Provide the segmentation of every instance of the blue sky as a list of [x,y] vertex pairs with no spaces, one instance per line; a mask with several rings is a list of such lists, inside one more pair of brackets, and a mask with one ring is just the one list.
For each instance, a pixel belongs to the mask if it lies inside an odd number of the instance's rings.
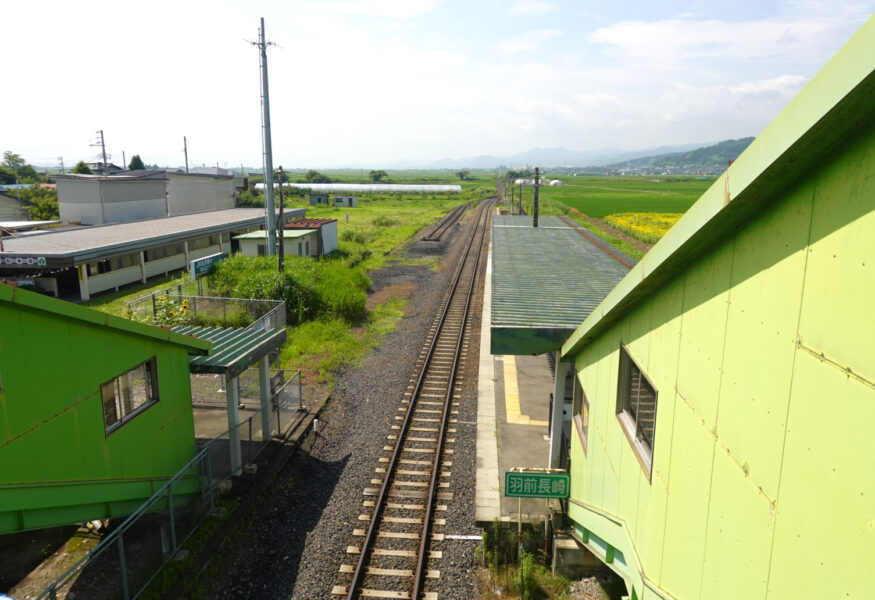
[[182,138],[187,135],[191,164],[261,165],[258,53],[246,40],[256,40],[259,17],[265,17],[268,38],[279,45],[268,50],[275,164],[288,167],[388,166],[400,160],[422,161],[487,154],[508,155],[535,147],[638,149],[756,135],[874,12],[875,0],[698,1],[398,0],[251,1],[239,2],[177,0],[130,4],[98,0],[89,4],[32,0],[5,6],[0,51],[18,67],[7,72],[0,150],[15,150],[40,167],[93,158],[94,131],[103,128],[113,161],[139,153],[148,164],[182,165]]

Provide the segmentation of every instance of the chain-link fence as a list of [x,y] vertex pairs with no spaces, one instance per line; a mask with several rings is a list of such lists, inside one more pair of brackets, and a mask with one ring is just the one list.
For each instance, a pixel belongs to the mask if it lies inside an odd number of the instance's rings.
[[137,597],[207,517],[213,509],[213,487],[210,483],[210,452],[205,448],[134,513],[104,538],[98,546],[81,559],[38,596],[38,600],[44,599],[61,600],[75,597],[93,600],[128,600]]
[[277,300],[266,300],[231,298],[174,294],[152,295],[128,302],[127,317],[137,321],[166,326],[237,327],[235,328],[258,327],[266,329],[279,329],[285,326],[285,302]]

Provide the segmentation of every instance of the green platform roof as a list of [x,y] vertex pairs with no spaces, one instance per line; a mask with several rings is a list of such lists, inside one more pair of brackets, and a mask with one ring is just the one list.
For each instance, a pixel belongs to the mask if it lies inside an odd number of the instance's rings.
[[875,126],[873,103],[875,96],[875,17],[871,17],[860,29],[781,112],[713,185],[697,201],[574,332],[562,349],[563,356],[573,356],[592,340],[657,290],[760,213],[785,196],[784,191],[804,181],[813,170],[830,160],[831,156],[858,133]]
[[250,366],[271,352],[281,347],[287,338],[285,329],[235,328],[223,328],[188,326],[173,327],[173,332],[212,342],[212,353],[208,356],[191,356],[188,361],[191,373],[218,373],[236,377]]
[[[532,227],[532,216],[499,215],[493,218],[492,237],[491,353],[523,355],[538,354],[558,350],[579,325],[630,270],[591,241],[572,223],[553,216],[539,217],[539,228]],[[635,264],[629,257],[616,252],[626,263]]]

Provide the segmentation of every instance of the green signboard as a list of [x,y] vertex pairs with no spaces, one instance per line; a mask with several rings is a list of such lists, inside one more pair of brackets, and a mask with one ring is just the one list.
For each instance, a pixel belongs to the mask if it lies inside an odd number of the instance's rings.
[[549,472],[534,470],[530,471],[512,471],[506,472],[505,477],[504,496],[509,497],[559,499],[568,498],[570,489],[570,474],[560,472]]
[[224,253],[218,253],[190,261],[190,271],[192,279],[193,280],[200,275],[208,273],[211,267],[215,264],[225,259],[227,255]]

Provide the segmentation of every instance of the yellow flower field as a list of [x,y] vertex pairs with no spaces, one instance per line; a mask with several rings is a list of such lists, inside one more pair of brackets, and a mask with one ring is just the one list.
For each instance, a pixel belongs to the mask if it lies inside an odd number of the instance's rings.
[[647,243],[655,243],[673,226],[682,215],[682,213],[639,213],[622,213],[606,216],[605,221],[615,228],[628,234],[633,237]]

